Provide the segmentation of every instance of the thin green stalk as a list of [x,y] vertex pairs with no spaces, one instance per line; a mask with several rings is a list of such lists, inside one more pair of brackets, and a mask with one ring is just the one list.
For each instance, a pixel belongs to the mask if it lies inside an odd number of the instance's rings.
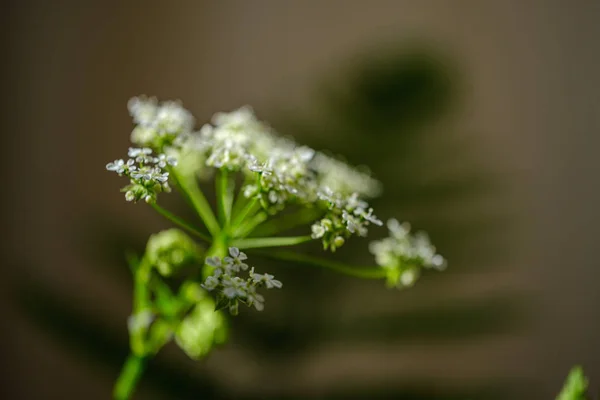
[[233,229],[237,229],[242,222],[250,215],[251,215],[259,209],[260,205],[257,199],[255,197],[250,201],[235,215],[231,225]]
[[300,264],[321,267],[350,276],[366,279],[381,279],[387,276],[386,270],[378,266],[352,266],[329,260],[297,253],[296,252],[276,251],[262,251],[253,251],[253,253],[261,255],[270,258],[278,260],[288,261]]
[[229,178],[229,172],[226,170],[219,170],[215,181],[216,189],[217,205],[219,217],[222,226],[225,227],[229,226],[233,202],[233,195],[235,182]]
[[244,238],[249,234],[259,225],[266,220],[268,216],[267,216],[266,212],[259,212],[245,222],[242,222],[233,233],[233,237],[240,238]]
[[151,206],[160,214],[175,224],[186,230],[192,234],[205,241],[209,243],[211,242],[211,237],[204,233],[203,233],[184,220],[158,205],[157,203],[152,203]]
[[248,238],[236,239],[231,242],[232,247],[237,247],[241,249],[260,248],[270,247],[291,246],[303,243],[312,240],[311,236],[307,236],[287,237],[274,237],[252,238]]
[[318,208],[315,207],[311,208],[304,208],[292,213],[284,214],[278,217],[268,221],[258,226],[254,232],[254,234],[262,236],[270,236],[281,233],[299,226],[310,224],[321,217],[324,213],[324,211]]
[[219,232],[220,228],[217,220],[206,198],[196,183],[195,178],[182,175],[177,168],[171,169],[172,175],[176,181],[178,186],[191,202],[193,207],[206,226],[208,230],[213,237]]
[[248,199],[244,194],[245,186],[252,181],[245,175],[237,193],[235,196],[235,201],[232,208],[232,216],[234,217],[239,214],[240,210],[252,199]]
[[126,360],[122,368],[121,373],[115,384],[113,391],[114,400],[129,400],[143,372],[145,364],[145,358],[130,354]]
[[151,267],[152,267],[148,261],[147,257],[143,257],[140,261],[134,275],[133,311],[134,314],[144,309],[149,307],[150,299],[148,289],[148,285],[151,275]]

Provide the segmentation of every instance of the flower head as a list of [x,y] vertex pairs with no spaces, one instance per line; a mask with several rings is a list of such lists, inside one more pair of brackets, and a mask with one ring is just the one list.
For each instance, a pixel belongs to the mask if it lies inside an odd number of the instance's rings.
[[369,247],[372,254],[374,254],[377,264],[388,270],[388,282],[390,285],[411,286],[417,279],[422,268],[442,270],[446,268],[446,261],[441,255],[437,254],[435,247],[431,243],[427,235],[421,232],[414,235],[410,233],[410,225],[406,223],[401,225],[396,219],[390,219],[387,223],[390,234],[390,236],[381,240],[371,242]]
[[203,288],[209,291],[216,292],[217,296],[221,298],[225,306],[227,306],[232,314],[236,314],[238,310],[238,304],[241,302],[254,307],[260,311],[264,308],[264,297],[257,293],[257,289],[263,286],[269,289],[282,287],[282,283],[269,274],[258,274],[254,273],[254,268],[250,269],[247,277],[243,278],[237,274],[248,269],[248,265],[242,262],[247,260],[247,256],[236,247],[229,247],[229,256],[222,260],[226,263],[223,265],[220,258],[216,257],[210,257],[205,260],[205,263],[215,268],[212,275],[207,277],[202,285]]
[[143,147],[145,148],[129,148],[128,155],[130,158],[126,161],[119,159],[107,164],[105,169],[115,172],[120,175],[126,175],[130,180],[130,184],[121,189],[125,194],[126,201],[136,201],[143,200],[150,202],[155,201],[159,192],[170,192],[170,187],[168,183],[169,177],[169,172],[164,170],[165,166],[176,164],[176,160],[163,154],[159,154],[155,158],[152,154],[152,149]]
[[182,107],[180,103],[171,101],[164,102],[159,104],[156,98],[148,98],[144,96],[131,98],[128,103],[128,107],[131,115],[136,126],[132,132],[131,137],[131,141],[136,144],[141,146],[150,147],[157,151],[163,151],[166,146],[172,145],[178,136],[190,134],[194,124],[194,119],[190,113]]
[[229,252],[230,256],[225,257],[223,259],[226,264],[226,268],[231,268],[234,272],[238,272],[243,269],[244,271],[248,269],[248,265],[242,262],[248,258],[246,254],[242,252],[236,247],[230,247]]

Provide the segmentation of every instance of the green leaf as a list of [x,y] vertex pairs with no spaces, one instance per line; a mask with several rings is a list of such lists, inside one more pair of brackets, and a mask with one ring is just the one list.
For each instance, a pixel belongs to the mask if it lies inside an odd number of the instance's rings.
[[583,370],[581,366],[574,366],[571,370],[560,393],[555,400],[583,400],[587,399],[586,392],[588,386],[588,382],[584,374]]

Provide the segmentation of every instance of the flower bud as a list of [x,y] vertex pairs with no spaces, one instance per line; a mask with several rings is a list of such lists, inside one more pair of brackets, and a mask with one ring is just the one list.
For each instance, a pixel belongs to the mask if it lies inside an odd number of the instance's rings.
[[191,313],[186,316],[175,331],[175,341],[180,348],[190,357],[194,359],[201,358],[209,352],[215,344],[221,343],[225,341],[227,333],[226,321],[221,311],[215,311],[215,305],[214,300],[210,297],[206,297],[197,303]]
[[159,273],[164,276],[169,276],[183,265],[198,261],[201,257],[201,250],[191,238],[181,231],[177,229],[169,229],[158,233],[151,236],[146,247],[146,256],[152,265],[155,266]]

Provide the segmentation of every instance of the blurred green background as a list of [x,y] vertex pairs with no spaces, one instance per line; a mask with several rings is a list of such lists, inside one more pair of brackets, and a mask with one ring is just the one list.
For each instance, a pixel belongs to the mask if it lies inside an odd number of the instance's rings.
[[[127,204],[118,190],[122,183],[104,171],[105,163],[125,153],[132,125],[125,106],[129,97],[144,93],[164,99],[180,99],[202,124],[214,113],[248,104],[277,130],[315,148],[342,155],[352,164],[367,165],[384,185],[384,195],[372,202],[380,218],[397,217],[427,231],[451,266],[444,274],[426,274],[411,291],[389,291],[379,282],[365,282],[314,269],[276,263],[267,267],[285,282],[285,291],[270,293],[264,313],[245,311],[232,321],[231,340],[201,362],[193,362],[171,345],[151,363],[136,397],[143,399],[553,399],[571,365],[582,362],[594,388],[600,378],[600,300],[595,240],[599,235],[597,162],[600,53],[597,48],[599,3],[591,1],[309,1],[80,2],[8,1],[2,12],[6,99],[2,129],[8,149],[2,159],[8,172],[4,211],[8,227],[1,307],[5,325],[1,337],[4,372],[0,392],[10,399],[107,399],[128,349],[125,320],[130,311],[131,283],[123,252],[131,249],[141,252],[148,235],[168,225],[147,206]],[[356,265],[370,262],[366,241],[354,239],[336,255]],[[169,204],[185,213],[182,202],[170,195]]]

